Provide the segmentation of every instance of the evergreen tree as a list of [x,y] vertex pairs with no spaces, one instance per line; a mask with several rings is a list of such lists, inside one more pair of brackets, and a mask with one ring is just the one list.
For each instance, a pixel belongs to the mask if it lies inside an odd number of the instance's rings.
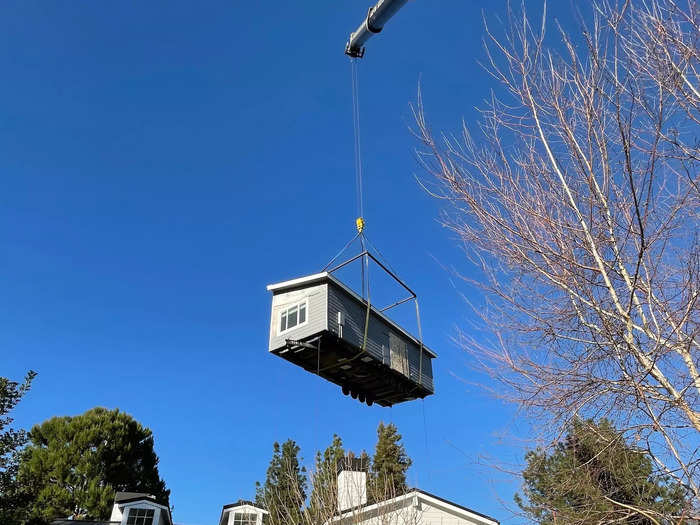
[[306,486],[305,469],[300,466],[299,453],[300,449],[294,441],[289,439],[280,446],[276,441],[273,445],[273,454],[267,471],[265,484],[256,483],[256,504],[266,509],[269,513],[267,521],[268,525],[299,525],[302,521],[303,506],[306,499]]
[[345,455],[342,440],[338,435],[334,435],[332,442],[322,454],[319,450],[316,455],[315,468],[312,477],[312,489],[309,507],[313,524],[326,522],[337,510],[337,470],[339,463]]
[[130,416],[117,410],[94,408],[81,415],[73,417],[55,417],[33,427],[29,436],[31,441],[22,456],[19,472],[20,480],[32,488],[33,498],[30,513],[33,518],[49,521],[55,518],[107,519],[111,510],[115,491],[136,491],[154,495],[159,502],[168,505],[169,491],[159,475],[152,433]]
[[377,431],[377,441],[374,456],[372,460],[368,499],[375,502],[403,494],[408,490],[406,478],[406,472],[413,462],[406,453],[404,446],[401,442],[402,437],[393,423],[386,425],[380,421]]
[[27,441],[26,433],[22,430],[16,430],[9,427],[13,420],[8,414],[10,413],[29,389],[36,373],[30,370],[22,384],[11,381],[7,378],[0,376],[0,523],[4,525],[13,525],[20,522],[26,510],[27,498],[17,479],[20,451]]
[[527,466],[523,472],[523,496],[516,494],[515,501],[530,519],[542,525],[562,524],[583,525],[605,523],[618,523],[628,525],[650,525],[654,523],[678,523],[671,517],[681,515],[686,505],[686,492],[682,486],[654,476],[652,460],[644,453],[627,444],[623,436],[605,419],[598,422],[577,420],[572,425],[566,439],[550,452],[539,449],[526,453]]

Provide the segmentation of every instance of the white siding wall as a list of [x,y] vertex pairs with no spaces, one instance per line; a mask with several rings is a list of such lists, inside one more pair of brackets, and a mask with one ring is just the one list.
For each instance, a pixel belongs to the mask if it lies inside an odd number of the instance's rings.
[[438,503],[428,503],[423,496],[413,496],[404,499],[398,504],[378,508],[378,510],[369,511],[365,514],[357,513],[338,520],[337,525],[496,525],[497,522],[470,512]]
[[262,525],[264,512],[263,510],[249,505],[243,505],[235,507],[227,509],[224,512],[220,525],[234,525],[234,513],[255,514],[256,516],[256,525]]
[[[272,351],[284,348],[286,339],[301,339],[327,329],[327,283],[319,285],[280,293],[273,295],[272,302],[270,328],[269,350]],[[307,313],[307,324],[281,334],[279,333],[280,325],[280,312],[304,299],[308,300]]]
[[422,501],[420,514],[422,525],[468,525],[483,524],[484,520],[469,519],[463,516],[458,516],[436,506],[426,504],[426,503]]

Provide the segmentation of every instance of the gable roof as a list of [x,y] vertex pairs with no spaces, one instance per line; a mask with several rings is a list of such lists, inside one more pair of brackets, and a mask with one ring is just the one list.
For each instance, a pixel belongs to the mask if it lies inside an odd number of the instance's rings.
[[430,504],[444,508],[449,511],[468,517],[486,525],[491,524],[496,525],[500,525],[500,522],[494,518],[464,506],[439,497],[420,489],[410,489],[407,493],[370,505],[355,509],[346,510],[330,522],[339,521],[354,514],[361,513],[369,513],[404,501],[408,501],[416,496]]
[[153,508],[159,509],[161,516],[161,522],[167,519],[168,525],[173,523],[171,511],[168,505],[156,501],[154,496],[142,493],[127,493],[121,492],[116,494],[114,505],[123,509],[135,507],[137,503],[142,503]]
[[146,493],[136,492],[131,492],[119,491],[115,493],[114,503],[118,503],[140,499],[145,498],[155,500],[155,497]]
[[247,500],[240,500],[236,502],[224,505],[222,510],[225,511],[233,508],[242,507],[251,507],[255,509],[260,511],[265,514],[269,514],[268,511],[251,501]]
[[428,497],[441,503],[469,513],[493,522],[497,524],[501,524],[498,520],[492,517],[469,508],[437,496],[420,489],[413,489],[413,492],[416,492]]

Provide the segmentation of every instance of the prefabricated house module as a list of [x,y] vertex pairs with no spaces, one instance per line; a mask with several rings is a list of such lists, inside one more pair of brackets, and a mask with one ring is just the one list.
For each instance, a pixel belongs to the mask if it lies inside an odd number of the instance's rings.
[[273,293],[270,328],[269,351],[342,387],[344,393],[369,404],[376,403],[385,407],[434,394],[431,360],[437,356],[417,339],[375,308],[330,273],[324,272],[271,285],[266,288]]

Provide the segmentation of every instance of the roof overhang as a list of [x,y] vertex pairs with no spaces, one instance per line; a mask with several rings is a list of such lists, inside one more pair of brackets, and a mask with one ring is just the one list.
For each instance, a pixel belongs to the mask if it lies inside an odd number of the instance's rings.
[[259,513],[264,514],[269,514],[269,512],[262,508],[255,505],[246,503],[242,504],[238,503],[232,503],[223,506],[223,511],[229,511],[235,509],[250,509],[254,510]]
[[149,497],[136,497],[127,499],[114,503],[123,510],[129,508],[137,506],[140,508],[147,507],[165,511],[167,514],[171,525],[173,522],[171,512],[168,506],[158,503]]
[[358,517],[377,512],[381,512],[383,508],[400,506],[410,504],[413,498],[417,498],[424,501],[432,506],[442,508],[449,512],[458,515],[475,523],[486,525],[500,525],[500,522],[494,518],[436,496],[419,489],[415,489],[405,494],[385,500],[375,504],[355,509],[345,511],[335,518],[326,523],[329,525],[335,523],[341,523],[346,519],[351,517],[356,521]]

